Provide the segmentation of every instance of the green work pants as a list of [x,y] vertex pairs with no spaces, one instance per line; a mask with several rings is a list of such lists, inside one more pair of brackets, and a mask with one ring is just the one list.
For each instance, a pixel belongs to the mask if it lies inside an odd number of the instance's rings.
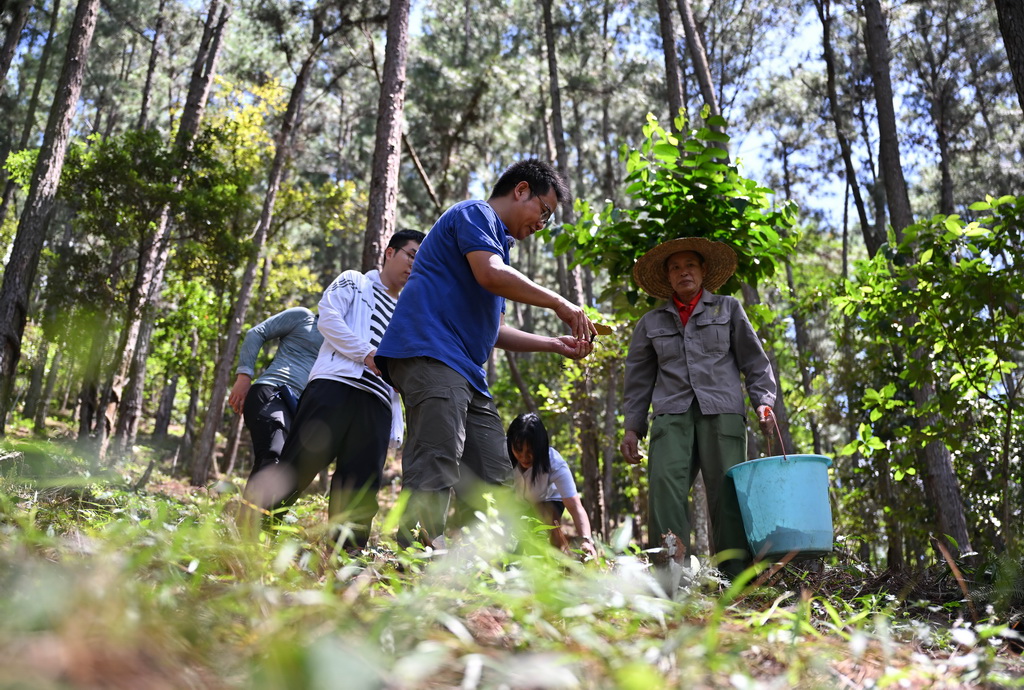
[[702,471],[707,492],[711,525],[712,548],[716,554],[729,550],[740,550],[745,555],[719,563],[719,567],[728,575],[735,576],[750,563],[750,555],[733,481],[726,477],[727,470],[746,459],[746,425],[743,416],[738,414],[703,415],[695,402],[686,413],[661,415],[653,419],[649,452],[649,540],[652,547],[660,544],[662,536],[670,530],[685,543],[689,554],[691,527],[687,507],[687,499],[698,470]]

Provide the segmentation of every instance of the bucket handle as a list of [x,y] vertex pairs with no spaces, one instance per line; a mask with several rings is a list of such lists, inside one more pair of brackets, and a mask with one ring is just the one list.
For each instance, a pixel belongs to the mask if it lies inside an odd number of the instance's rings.
[[[788,462],[788,458],[785,450],[785,446],[781,435],[781,431],[775,414],[771,407],[768,407],[764,420],[770,417],[773,421],[776,434],[779,442],[781,453],[785,462]],[[769,432],[765,434],[769,455],[772,453],[772,436]]]

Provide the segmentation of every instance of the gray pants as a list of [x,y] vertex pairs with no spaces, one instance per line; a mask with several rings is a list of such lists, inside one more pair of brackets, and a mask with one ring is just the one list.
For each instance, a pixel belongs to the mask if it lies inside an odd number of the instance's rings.
[[443,534],[447,517],[450,489],[454,488],[460,500],[472,503],[480,488],[508,483],[512,467],[508,457],[503,426],[492,399],[475,390],[463,376],[438,360],[425,357],[388,360],[389,374],[406,405],[407,439],[402,453],[403,491],[411,492],[400,530],[399,541],[408,543],[417,521],[431,540]]

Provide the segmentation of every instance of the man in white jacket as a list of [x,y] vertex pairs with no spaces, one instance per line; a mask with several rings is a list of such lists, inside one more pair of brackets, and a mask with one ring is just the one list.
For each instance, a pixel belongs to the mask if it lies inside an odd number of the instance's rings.
[[268,465],[249,479],[245,492],[246,499],[263,509],[292,504],[320,472],[337,460],[330,488],[329,517],[348,526],[340,535],[347,545],[366,546],[372,520],[378,510],[377,495],[389,444],[395,448],[402,442],[403,418],[398,393],[381,378],[373,356],[395,309],[397,298],[407,281],[424,233],[412,230],[402,230],[393,235],[384,253],[383,268],[365,273],[353,270],[345,271],[328,287],[319,303],[318,329],[325,339],[310,373],[279,463]]

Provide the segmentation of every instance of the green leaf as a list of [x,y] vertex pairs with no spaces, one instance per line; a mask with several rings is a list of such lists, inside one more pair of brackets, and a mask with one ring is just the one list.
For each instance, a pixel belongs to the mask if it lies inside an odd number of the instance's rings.
[[929,248],[922,252],[919,262],[919,264],[926,264],[930,262],[933,255],[933,248]]
[[654,154],[656,157],[668,160],[675,160],[680,156],[678,148],[670,143],[660,142],[654,146]]

